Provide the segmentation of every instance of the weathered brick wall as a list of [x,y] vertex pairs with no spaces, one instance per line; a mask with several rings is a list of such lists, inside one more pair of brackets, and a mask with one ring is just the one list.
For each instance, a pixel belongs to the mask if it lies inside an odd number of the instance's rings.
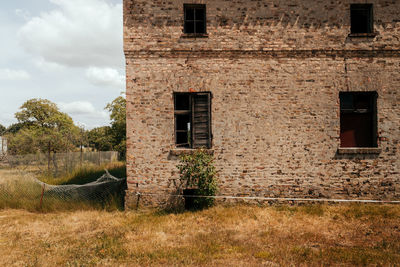
[[[183,1],[126,1],[124,2],[125,24],[125,48],[127,63],[127,136],[128,153],[127,158],[129,186],[126,203],[133,206],[136,202],[135,191],[154,195],[142,195],[143,203],[162,204],[175,199],[168,196],[176,191],[177,158],[170,153],[174,150],[174,125],[173,92],[186,92],[190,89],[213,92],[212,113],[213,148],[219,173],[221,194],[278,197],[296,197],[400,199],[400,139],[400,84],[399,21],[400,5],[399,1],[374,1],[375,28],[380,33],[374,38],[349,39],[349,1],[196,1],[207,4],[207,31],[210,37],[202,39],[181,38],[182,28]],[[380,154],[339,155],[339,95],[340,91],[378,91],[378,129]]]
[[[124,19],[125,27],[125,50],[180,50],[184,49],[193,50],[254,50],[273,49],[277,50],[286,49],[369,49],[400,49],[399,33],[400,29],[400,20],[399,15],[400,1],[394,0],[344,0],[340,1],[322,0],[217,0],[173,0],[169,1],[153,0],[124,0],[125,15]],[[375,31],[379,33],[375,39],[354,39],[348,37],[350,30],[350,3],[367,3],[374,3],[374,19]],[[207,5],[207,31],[209,38],[195,40],[182,37],[183,13],[183,3],[203,3]]]

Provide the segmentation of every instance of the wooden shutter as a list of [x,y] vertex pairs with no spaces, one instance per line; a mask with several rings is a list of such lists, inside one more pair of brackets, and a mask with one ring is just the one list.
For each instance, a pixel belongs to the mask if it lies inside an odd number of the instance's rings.
[[203,147],[207,148],[211,148],[211,97],[210,93],[198,93],[193,96],[192,107],[192,124],[193,130],[192,134],[193,142],[193,148],[199,148]]

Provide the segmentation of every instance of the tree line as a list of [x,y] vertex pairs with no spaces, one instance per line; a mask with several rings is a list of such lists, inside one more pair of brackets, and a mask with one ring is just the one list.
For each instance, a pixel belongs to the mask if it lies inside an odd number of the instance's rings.
[[0,136],[5,136],[8,141],[8,153],[16,155],[38,153],[57,153],[81,150],[83,146],[98,151],[118,151],[123,159],[125,159],[126,151],[126,99],[120,95],[104,108],[109,111],[111,123],[110,125],[87,130],[75,124],[72,119],[68,114],[61,112],[56,104],[46,99],[30,99],[23,104],[15,114],[17,122],[11,125],[7,128],[0,124]]

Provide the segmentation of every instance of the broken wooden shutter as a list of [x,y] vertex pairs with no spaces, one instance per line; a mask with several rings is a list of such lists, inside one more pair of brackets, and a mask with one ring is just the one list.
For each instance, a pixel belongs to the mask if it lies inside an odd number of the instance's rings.
[[192,136],[193,148],[199,148],[203,147],[207,148],[211,148],[211,97],[210,93],[198,93],[193,96],[192,107],[192,128],[193,126],[192,132]]

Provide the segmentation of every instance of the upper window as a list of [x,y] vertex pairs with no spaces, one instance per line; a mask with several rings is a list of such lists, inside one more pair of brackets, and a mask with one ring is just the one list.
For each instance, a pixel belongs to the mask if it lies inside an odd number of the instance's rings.
[[371,4],[351,4],[350,8],[351,28],[351,33],[353,34],[368,33],[373,33],[373,5]]
[[206,5],[202,4],[185,4],[184,7],[184,33],[186,34],[190,34],[199,35],[206,34]]
[[377,147],[377,117],[376,102],[377,96],[376,92],[341,92],[339,96],[340,98],[340,146],[345,148],[348,147]]
[[211,148],[211,93],[207,92],[203,92],[199,93],[174,93],[175,128],[175,138],[177,147],[194,148],[199,148],[203,147],[207,148]]

